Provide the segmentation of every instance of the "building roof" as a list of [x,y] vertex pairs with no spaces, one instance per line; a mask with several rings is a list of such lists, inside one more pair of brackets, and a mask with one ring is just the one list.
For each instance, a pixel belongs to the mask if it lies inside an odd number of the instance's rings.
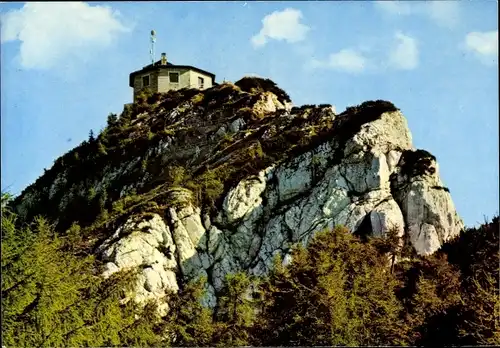
[[149,64],[140,70],[135,71],[130,74],[129,81],[129,86],[132,87],[134,86],[134,79],[136,75],[141,74],[159,69],[181,69],[192,70],[202,74],[210,76],[212,79],[212,84],[215,85],[215,74],[209,72],[192,66],[186,65],[176,65],[169,62],[165,65],[161,65],[161,60],[159,60],[153,64]]

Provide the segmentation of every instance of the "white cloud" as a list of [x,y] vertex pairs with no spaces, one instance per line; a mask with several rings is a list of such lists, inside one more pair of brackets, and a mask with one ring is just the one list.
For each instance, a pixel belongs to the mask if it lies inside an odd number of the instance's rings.
[[365,70],[367,66],[368,61],[363,55],[352,49],[348,48],[347,49],[343,49],[335,53],[330,54],[327,60],[323,61],[314,59],[310,61],[310,68],[320,68],[329,69],[351,73],[359,73]]
[[21,9],[11,11],[1,16],[1,43],[17,40],[21,41],[20,50],[20,62],[23,67],[29,69],[48,69],[71,59],[84,60],[95,49],[107,47],[119,33],[130,31],[119,19],[119,13],[112,11],[109,7],[101,6],[92,6],[83,2],[34,3],[25,3]]
[[383,73],[388,70],[411,70],[416,68],[419,64],[419,52],[417,40],[398,31],[394,35],[392,42],[388,41],[384,43],[385,39],[377,44],[368,44],[358,45],[355,49],[351,48],[346,48],[329,55],[328,59],[324,60],[311,59],[308,63],[307,67],[313,69],[317,68],[328,69],[350,73],[360,73],[364,72],[375,73]]
[[262,27],[259,33],[255,35],[250,39],[254,47],[262,47],[267,43],[269,39],[280,40],[284,40],[290,43],[298,42],[304,40],[310,29],[307,25],[300,23],[302,16],[301,11],[292,8],[288,8],[282,11],[276,11],[264,17],[262,21]]
[[438,24],[452,28],[459,24],[460,16],[460,10],[458,1],[429,1],[425,3],[427,6],[426,13],[431,19],[435,20]]
[[366,58],[352,49],[343,49],[338,52],[332,54],[329,56],[328,65],[329,67],[336,70],[342,70],[348,72],[354,73],[358,73],[364,70],[366,66]]
[[498,59],[498,30],[493,31],[485,32],[472,32],[467,34],[465,38],[465,46],[467,50],[473,52],[476,56],[479,59],[485,64],[494,64]]
[[408,15],[412,13],[412,4],[411,4],[407,2],[389,1],[374,1],[375,5],[382,10],[392,15]]
[[400,16],[418,15],[426,17],[434,21],[439,25],[451,28],[456,26],[460,19],[460,9],[458,0],[452,1],[375,1],[376,7],[385,12],[391,15]]
[[395,37],[397,41],[396,45],[390,50],[389,55],[389,62],[391,66],[397,69],[408,70],[414,69],[418,66],[419,56],[418,48],[416,39],[415,39],[400,32],[396,32]]

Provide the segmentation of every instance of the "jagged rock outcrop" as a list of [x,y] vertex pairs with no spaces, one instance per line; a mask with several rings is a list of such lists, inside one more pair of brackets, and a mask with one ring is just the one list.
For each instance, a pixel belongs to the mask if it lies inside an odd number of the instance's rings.
[[[287,261],[293,244],[308,242],[315,232],[342,224],[354,232],[366,231],[381,238],[394,228],[402,239],[407,239],[418,254],[431,254],[463,228],[448,191],[441,182],[436,159],[426,151],[414,149],[406,120],[400,111],[388,102],[368,102],[337,115],[331,106],[292,108],[288,96],[274,85],[253,79],[234,85],[224,85],[202,93],[195,91],[177,92],[157,101],[153,109],[143,113],[136,109],[135,127],[128,127],[129,139],[151,139],[151,132],[160,130],[161,136],[153,142],[130,141],[129,148],[117,146],[113,150],[114,161],[96,159],[92,173],[79,181],[70,179],[76,169],[52,170],[45,184],[29,188],[18,201],[18,211],[27,215],[32,207],[45,199],[62,211],[68,210],[75,198],[85,195],[85,186],[90,187],[94,196],[116,201],[135,190],[139,195],[129,209],[113,209],[110,217],[90,226],[87,231],[100,231],[95,240],[95,250],[105,262],[105,276],[124,268],[141,267],[136,299],[163,298],[165,289],[176,290],[185,281],[201,276],[208,278],[206,304],[214,307],[226,274],[242,270],[258,275],[268,272],[275,254],[280,252]],[[171,164],[183,164],[179,173],[172,169]],[[55,218],[61,226],[65,226],[63,220]]]

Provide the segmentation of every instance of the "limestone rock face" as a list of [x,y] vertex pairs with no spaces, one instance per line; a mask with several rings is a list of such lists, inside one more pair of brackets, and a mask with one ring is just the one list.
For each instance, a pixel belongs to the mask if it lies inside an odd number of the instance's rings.
[[424,151],[410,151],[403,154],[398,170],[393,179],[393,185],[395,189],[395,196],[400,205],[406,222],[406,226],[411,242],[418,254],[423,255],[433,254],[445,242],[451,238],[458,235],[464,226],[456,211],[449,192],[443,185],[439,176],[439,169],[435,157]]
[[[209,281],[206,305],[215,306],[217,293],[222,288],[225,275],[242,270],[258,275],[268,272],[275,254],[280,252],[289,263],[291,247],[296,243],[307,243],[315,232],[341,224],[354,231],[366,224],[373,235],[383,237],[393,228],[401,238],[406,233],[418,254],[429,254],[435,251],[448,239],[458,234],[463,225],[456,212],[449,194],[442,186],[434,158],[427,163],[426,171],[415,172],[414,168],[422,165],[419,155],[413,156],[411,136],[401,112],[390,112],[373,122],[365,124],[343,147],[342,158],[338,158],[338,143],[333,139],[285,163],[271,166],[241,181],[225,195],[221,211],[212,218],[201,215],[200,210],[189,203],[181,208],[169,208],[166,217],[170,231],[157,215],[153,220],[153,226],[158,226],[155,239],[143,233],[135,237],[129,236],[109,243],[102,255],[111,259],[113,269],[141,263],[157,264],[170,269],[178,268],[184,280],[206,275]],[[150,293],[163,286],[175,289],[178,284],[162,280],[172,273],[155,273],[157,268],[146,268],[144,272],[144,289]],[[162,256],[156,247],[159,242],[169,246],[176,256],[172,260]]]
[[177,291],[178,287],[176,276],[178,263],[175,258],[177,251],[171,232],[161,217],[153,214],[152,218],[145,219],[138,221],[128,221],[100,246],[98,250],[105,262],[105,272],[102,276],[106,277],[120,270],[140,267],[141,271],[137,281],[135,301],[140,302],[150,299],[154,299],[159,301],[161,311],[165,314],[168,307],[162,300],[165,295],[165,289]]
[[[207,277],[205,305],[214,307],[227,274],[242,271],[257,275],[268,273],[276,253],[281,253],[285,264],[291,261],[291,248],[298,243],[307,244],[316,232],[342,224],[355,233],[368,233],[381,238],[393,231],[422,255],[431,254],[463,228],[448,191],[441,181],[437,161],[429,152],[414,149],[406,118],[393,104],[383,101],[367,102],[337,114],[332,106],[313,106],[293,107],[287,95],[270,81],[247,79],[241,83],[220,85],[205,91],[172,91],[146,111],[139,105],[135,115],[126,115],[132,124],[112,129],[105,156],[89,154],[91,146],[87,144],[60,159],[42,180],[24,193],[17,201],[17,211],[22,216],[48,215],[64,230],[80,217],[67,218],[82,201],[88,204],[106,202],[113,207],[113,221],[105,221],[103,244],[94,246],[105,264],[104,276],[129,268],[139,268],[140,275],[136,288],[136,301],[156,298],[161,304],[166,289],[176,291],[184,282],[200,277]],[[218,197],[209,201],[204,195],[207,191]],[[181,165],[183,172],[172,170],[175,165]],[[162,302],[163,313],[169,306]],[[141,202],[145,208],[137,213]]]

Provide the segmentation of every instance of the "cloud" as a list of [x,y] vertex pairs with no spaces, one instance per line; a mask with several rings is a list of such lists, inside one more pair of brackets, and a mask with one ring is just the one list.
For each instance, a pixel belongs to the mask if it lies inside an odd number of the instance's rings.
[[451,28],[455,27],[459,23],[460,17],[460,11],[459,2],[455,0],[456,1],[413,1],[415,2],[407,1],[375,1],[375,6],[379,9],[390,15],[399,16],[420,15],[429,18],[439,25]]
[[441,25],[449,27],[454,27],[459,24],[460,18],[460,10],[458,1],[430,1],[425,3],[427,5],[426,14],[432,19]]
[[388,70],[411,70],[416,68],[419,64],[419,53],[417,40],[399,31],[394,34],[394,38],[392,40],[381,39],[377,44],[364,44],[356,46],[356,48],[345,48],[335,53],[330,54],[328,59],[322,60],[312,59],[308,61],[307,67],[314,69],[328,69],[350,73],[360,73],[364,72],[375,73],[383,73]]
[[276,11],[264,17],[262,21],[262,27],[259,33],[255,35],[250,39],[255,48],[262,47],[267,43],[269,39],[280,40],[284,40],[290,43],[295,43],[304,40],[310,29],[307,25],[300,23],[302,16],[301,11],[292,8],[288,8],[282,11]]
[[396,45],[389,51],[389,64],[396,69],[409,70],[415,69],[418,66],[419,56],[418,48],[416,39],[415,39],[400,32],[396,32],[395,37],[397,41]]
[[306,65],[307,68],[314,69],[325,69],[354,74],[363,72],[370,66],[370,62],[364,55],[360,53],[361,49],[345,48],[335,53],[331,53],[326,60],[311,59]]
[[375,5],[380,9],[392,15],[408,15],[412,13],[412,8],[413,5],[407,2],[391,1],[374,1]]
[[485,32],[471,32],[466,35],[465,40],[465,48],[472,53],[485,64],[489,65],[495,63],[498,59],[498,30],[493,31]]
[[105,6],[92,6],[83,2],[34,3],[26,3],[20,10],[13,10],[1,16],[1,43],[17,40],[21,41],[20,50],[20,64],[27,69],[48,69],[71,60],[84,60],[96,49],[103,48],[110,45],[119,33],[127,32],[132,30],[120,22],[118,13]]
[[364,56],[352,49],[343,49],[335,53],[331,54],[326,62],[320,62],[315,60],[313,64],[317,66],[350,73],[359,73],[363,71],[366,67],[367,60]]

